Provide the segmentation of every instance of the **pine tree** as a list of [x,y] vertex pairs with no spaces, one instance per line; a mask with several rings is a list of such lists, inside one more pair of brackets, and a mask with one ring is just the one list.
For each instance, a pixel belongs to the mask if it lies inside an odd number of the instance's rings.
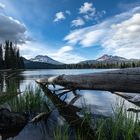
[[4,66],[3,65],[3,55],[2,44],[0,44],[0,68],[1,70]]
[[9,41],[7,41],[5,42],[4,53],[4,62],[5,68],[9,68],[14,69],[24,68],[24,64],[23,60],[20,56],[19,49],[15,46],[13,46],[13,43]]
[[9,45],[9,41],[6,41],[5,44],[5,49],[4,47],[5,51],[4,58],[4,62],[5,68],[10,68],[10,58],[9,51],[10,53]]

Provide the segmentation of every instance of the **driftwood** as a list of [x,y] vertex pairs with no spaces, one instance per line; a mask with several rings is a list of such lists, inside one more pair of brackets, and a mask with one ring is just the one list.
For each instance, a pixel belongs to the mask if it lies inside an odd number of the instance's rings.
[[57,95],[53,93],[45,86],[41,84],[40,85],[40,86],[45,94],[46,94],[49,99],[51,99],[52,102],[58,110],[61,116],[63,116],[65,119],[70,125],[70,126],[74,127],[77,132],[79,132],[78,134],[86,139],[90,140],[94,140],[95,134],[95,133],[91,126],[85,121],[77,115],[77,112],[81,111],[80,110],[79,108],[70,104],[68,104],[60,99]]
[[89,74],[69,75],[51,76],[46,77],[48,78],[44,78],[36,80],[37,84],[38,83],[49,85],[49,84],[58,85],[65,87],[66,89],[70,89],[74,91],[77,90],[99,90],[115,92],[115,91],[120,92],[139,93],[140,93],[140,68],[130,68],[128,69],[114,70],[106,72],[95,73]]
[[30,122],[32,123],[36,123],[40,121],[48,118],[52,111],[48,112],[43,112],[34,117]]
[[135,105],[139,107],[140,107],[140,95],[139,94],[137,95],[132,95],[134,96],[126,94],[125,93],[117,92],[112,93],[115,94],[123,98],[129,102],[130,102]]

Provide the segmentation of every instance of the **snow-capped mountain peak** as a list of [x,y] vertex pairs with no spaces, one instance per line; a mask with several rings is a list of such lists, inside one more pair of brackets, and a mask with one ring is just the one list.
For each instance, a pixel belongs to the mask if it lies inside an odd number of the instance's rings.
[[95,60],[100,61],[125,61],[127,59],[125,58],[117,56],[115,56],[104,54],[106,55],[104,55],[99,58]]
[[38,55],[34,58],[31,58],[30,61],[39,62],[48,63],[48,64],[61,65],[62,63],[55,60],[51,58],[46,55]]

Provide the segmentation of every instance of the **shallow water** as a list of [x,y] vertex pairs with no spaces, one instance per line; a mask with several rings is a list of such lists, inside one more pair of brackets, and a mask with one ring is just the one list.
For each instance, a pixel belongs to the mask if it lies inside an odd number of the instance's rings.
[[[85,107],[89,109],[93,114],[99,114],[103,115],[108,116],[112,113],[112,108],[116,103],[121,101],[121,98],[109,92],[101,91],[82,90],[84,91],[79,91],[77,92],[83,96],[75,102],[74,105],[79,107],[81,108]],[[13,138],[9,138],[8,140],[51,140],[53,139],[53,131],[56,125],[61,125],[65,122],[62,116],[61,117],[57,111],[55,109],[49,118],[46,123],[42,122],[35,124],[28,123],[25,127],[17,136]],[[110,71],[106,69],[86,69],[82,70],[76,69],[78,70],[29,70],[21,72],[20,72],[16,78],[16,86],[21,90],[19,91],[24,91],[25,89],[29,84],[33,86],[34,87],[38,85],[34,81],[39,78],[43,78],[48,75],[52,75],[71,74],[77,74],[92,73],[104,71]],[[3,87],[1,83],[1,90],[6,90],[6,86],[10,85],[10,81],[7,82],[7,80],[3,79]],[[73,98],[73,94],[69,93],[67,97],[66,102],[68,102]],[[127,102],[125,103],[128,108],[133,105],[130,103]],[[51,87],[50,85],[50,89],[54,89]]]

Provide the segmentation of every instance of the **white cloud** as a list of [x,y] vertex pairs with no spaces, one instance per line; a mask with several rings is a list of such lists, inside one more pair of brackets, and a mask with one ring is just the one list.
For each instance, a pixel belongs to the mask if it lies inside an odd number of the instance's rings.
[[71,44],[76,45],[74,44],[80,45],[84,47],[91,47],[95,45],[99,45],[102,46],[104,52],[110,53],[116,55],[118,55],[129,58],[140,58],[139,54],[140,50],[140,7],[136,7],[128,11],[115,16],[102,22],[98,24],[81,29],[72,31],[72,32],[67,35],[64,39],[65,40],[66,40],[68,44]]
[[26,30],[27,30],[24,24],[15,19],[14,19],[11,17],[9,17],[3,14],[0,14],[0,41],[10,40],[12,41],[16,41],[20,43],[25,43],[27,39],[28,40],[29,39],[26,34]]
[[48,46],[45,44],[43,44],[35,42],[28,42],[25,44],[19,45],[20,51],[22,56],[28,59],[35,57],[37,55],[46,55],[54,59],[55,60],[60,61],[60,62],[69,64],[70,63],[76,63],[81,61],[86,60],[86,59],[78,54],[77,54],[74,52],[73,51],[74,48],[71,46],[64,46],[58,49],[53,50]]
[[59,12],[55,14],[55,17],[54,22],[59,22],[57,21],[65,20],[66,17],[65,16],[63,12]]
[[69,10],[67,10],[63,12],[61,11],[55,14],[55,19],[52,21],[55,22],[61,21],[66,19],[66,15],[67,17],[69,15],[70,17],[71,13]]
[[5,9],[5,5],[1,3],[0,4],[0,9]]
[[79,9],[79,14],[82,14],[83,17],[86,21],[93,20],[96,22],[99,22],[102,17],[106,14],[106,11],[105,10],[99,11],[97,11],[95,7],[94,7],[92,3],[85,2]]
[[138,54],[139,51],[140,53],[140,13],[136,13],[130,18],[126,20],[121,22],[122,23],[115,24],[111,26],[111,30],[113,34],[112,37],[111,37],[103,42],[103,46],[107,48],[109,50],[114,51],[112,52],[116,55],[117,54],[125,56],[130,58],[133,57],[140,57]]
[[96,9],[94,8],[92,3],[85,2],[83,6],[80,7],[79,12],[81,14],[88,14],[86,13],[94,14],[96,11]]
[[72,52],[74,48],[71,46],[63,46],[63,47],[56,51],[56,53],[52,53],[48,55],[51,56],[51,57],[56,59],[58,61],[65,63],[75,63],[85,60],[85,58],[73,52]]
[[46,46],[48,45],[46,45],[42,44],[38,42],[27,41],[25,44],[19,44],[18,46],[20,49],[21,55],[26,58],[29,59],[35,57],[37,55],[41,54],[42,55],[46,55],[46,53],[50,53],[50,48]]
[[81,26],[85,24],[84,20],[82,18],[78,17],[78,18],[72,21],[71,24],[72,28],[74,25],[76,27]]
[[71,12],[68,10],[66,10],[65,13],[69,15],[71,15]]
[[89,47],[93,45],[94,44],[95,45],[99,43],[97,42],[99,42],[101,37],[103,36],[104,32],[104,30],[96,30],[94,31],[89,31],[86,35],[85,33],[84,37],[80,42],[81,45],[85,47]]
[[60,48],[55,55],[56,56],[60,56],[64,54],[65,53],[69,52],[73,50],[73,47],[71,46],[65,46],[61,48]]

